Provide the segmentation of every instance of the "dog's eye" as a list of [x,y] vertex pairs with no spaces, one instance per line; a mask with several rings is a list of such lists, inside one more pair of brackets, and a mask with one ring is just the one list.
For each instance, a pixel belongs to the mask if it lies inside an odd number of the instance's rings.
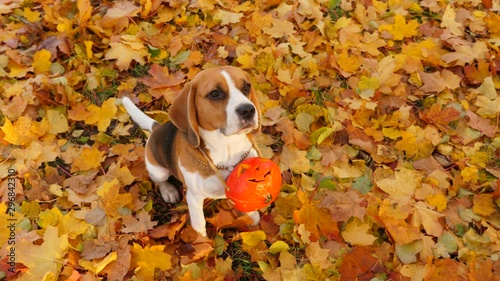
[[214,90],[210,92],[207,96],[210,100],[220,100],[224,98],[224,93],[222,91],[218,90]]
[[250,92],[251,88],[251,84],[247,82],[244,82],[243,86],[241,90],[244,95],[248,95]]

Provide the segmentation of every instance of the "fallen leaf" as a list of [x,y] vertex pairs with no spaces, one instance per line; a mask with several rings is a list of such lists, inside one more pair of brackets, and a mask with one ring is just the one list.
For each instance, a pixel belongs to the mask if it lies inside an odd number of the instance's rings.
[[394,16],[394,24],[382,25],[379,27],[379,31],[387,31],[393,35],[393,40],[401,40],[407,37],[411,37],[417,34],[418,30],[418,24],[416,20],[410,20],[407,24],[405,18],[401,15],[398,14]]
[[323,235],[330,238],[339,237],[339,230],[337,225],[332,219],[329,211],[323,208],[319,208],[316,202],[311,201],[307,200],[308,201],[303,201],[303,205],[301,209],[294,211],[293,215],[295,223],[300,224],[304,224],[307,231],[309,231],[311,234],[310,238],[312,242],[318,241],[319,238]]
[[479,194],[474,196],[473,203],[474,204],[472,209],[475,213],[479,215],[488,216],[492,214],[497,212],[496,210],[497,208],[494,203],[493,198],[493,194]]
[[21,240],[16,243],[17,257],[18,261],[26,266],[28,270],[20,275],[17,280],[43,280],[46,278],[53,279],[57,278],[64,263],[64,258],[68,251],[69,247],[68,237],[65,233],[60,236],[59,237],[57,228],[51,226],[47,227],[43,236],[43,243],[39,245],[34,245],[31,241]]
[[325,208],[329,210],[333,221],[348,221],[351,217],[355,217],[359,219],[363,219],[366,213],[366,210],[363,206],[363,198],[358,195],[358,193],[352,190],[348,190],[347,192],[333,191],[326,191],[324,197],[317,206],[321,208]]
[[377,186],[394,198],[403,198],[413,196],[423,177],[417,171],[406,169],[404,167],[393,173],[387,173],[387,171],[383,172],[381,169],[377,169],[374,173],[374,181]]
[[138,243],[133,243],[133,247],[131,249],[132,257],[131,264],[138,267],[137,274],[146,280],[153,280],[155,275],[155,269],[157,268],[161,270],[167,270],[171,268],[171,256],[164,252],[165,245],[161,245],[149,246],[141,247]]
[[314,242],[307,246],[307,247],[305,251],[307,256],[310,260],[312,265],[315,266],[319,266],[319,268],[324,269],[328,268],[331,264],[328,258],[329,258],[329,250],[325,249],[320,246],[319,242]]
[[381,266],[378,264],[379,262],[366,247],[358,246],[354,246],[352,251],[346,254],[342,257],[343,259],[341,266],[340,264],[339,272],[341,275],[341,280],[362,280],[367,281],[372,279],[376,275],[374,274],[381,271]]
[[99,151],[96,147],[84,147],[81,148],[79,157],[73,161],[73,166],[72,171],[84,171],[94,169],[100,167],[103,157],[105,153],[103,151]]
[[36,52],[33,57],[33,61],[32,65],[36,73],[44,73],[50,71],[52,65],[51,58],[51,54],[48,50],[44,49],[41,50]]
[[85,120],[85,124],[96,124],[100,132],[105,132],[111,123],[111,119],[114,117],[117,112],[117,107],[115,104],[115,98],[110,98],[103,103],[101,107],[95,106],[97,105],[92,104],[88,106],[88,110],[91,114]]
[[341,232],[342,236],[344,240],[352,245],[361,246],[368,246],[372,245],[377,238],[371,234],[368,233],[368,231],[371,227],[368,223],[363,223],[360,219],[355,218],[346,225],[345,230]]
[[243,241],[243,243],[251,247],[253,247],[255,246],[266,239],[266,235],[263,231],[259,230],[258,231],[250,232],[241,232],[240,235]]
[[121,42],[111,42],[110,44],[111,48],[107,51],[104,59],[109,60],[117,59],[116,65],[121,72],[129,68],[130,64],[135,61],[143,66],[146,62],[144,58],[149,56],[147,49],[142,42],[138,41],[137,37],[133,37],[129,35],[123,35]]
[[461,263],[448,258],[448,259],[437,260],[430,268],[426,276],[425,275],[425,280],[434,281],[442,280],[443,276],[450,280],[463,281],[468,280],[467,275],[467,269],[465,265]]

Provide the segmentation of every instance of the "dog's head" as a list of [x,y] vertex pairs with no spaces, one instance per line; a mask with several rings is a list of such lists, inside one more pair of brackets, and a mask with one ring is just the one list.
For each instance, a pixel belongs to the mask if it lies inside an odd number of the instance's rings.
[[260,113],[256,94],[250,82],[249,75],[239,68],[228,66],[224,66],[204,70],[197,74],[194,79],[186,84],[180,94],[174,101],[169,110],[169,115],[172,122],[182,131],[186,133],[190,144],[196,147],[200,146],[200,129],[207,131],[219,130],[223,134],[227,136],[238,134],[246,134],[251,132],[260,130],[260,125],[259,118]]

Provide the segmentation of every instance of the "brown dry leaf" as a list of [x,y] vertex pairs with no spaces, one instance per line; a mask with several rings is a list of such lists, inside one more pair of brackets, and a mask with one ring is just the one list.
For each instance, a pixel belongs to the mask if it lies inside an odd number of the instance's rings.
[[155,226],[158,222],[154,221],[151,221],[151,216],[147,213],[149,212],[141,211],[136,215],[137,219],[135,217],[131,216],[126,216],[122,218],[124,226],[121,231],[125,233],[146,233]]
[[480,194],[474,196],[472,209],[475,213],[479,215],[488,216],[492,214],[497,212],[496,210],[497,208],[493,200],[493,194]]
[[138,80],[151,88],[151,89],[156,90],[163,88],[167,88],[179,85],[185,82],[185,74],[179,71],[172,73],[171,74],[167,67],[163,67],[157,64],[153,64],[148,73],[153,77],[145,77]]
[[443,128],[448,128],[450,122],[456,121],[460,117],[461,113],[453,107],[447,107],[443,109],[438,104],[434,104],[431,108],[420,113],[421,119],[429,123],[445,127]]
[[150,231],[150,233],[151,237],[156,238],[160,238],[165,237],[169,239],[170,240],[174,240],[175,237],[179,234],[181,230],[185,225],[187,221],[187,214],[181,214],[183,215],[174,216],[174,218],[172,218],[168,224],[161,225],[157,227]]
[[463,281],[468,280],[467,273],[467,267],[463,264],[459,262],[455,261],[451,259],[443,259],[441,260],[437,260],[431,267],[424,280],[429,281],[434,281],[443,280],[443,276],[450,280]]
[[339,269],[339,273],[341,274],[341,280],[370,280],[374,277],[377,272],[381,272],[382,266],[379,262],[377,258],[373,257],[372,254],[368,248],[360,246],[357,246],[352,249],[352,251],[344,255],[342,263]]
[[252,220],[247,216],[243,216],[237,217],[231,212],[224,210],[220,210],[219,212],[212,217],[211,218],[207,218],[207,221],[217,228],[217,229],[232,228],[241,228],[252,224]]
[[299,195],[303,204],[302,209],[294,211],[293,216],[296,224],[304,224],[307,231],[311,232],[311,236],[308,238],[313,242],[318,240],[321,236],[325,236],[331,239],[335,238],[339,238],[339,230],[336,222],[332,220],[332,218],[328,210],[318,207],[318,203],[311,201],[307,199],[305,194],[301,194],[303,195]]
[[318,205],[321,208],[325,208],[329,210],[333,221],[346,221],[350,219],[348,218],[355,217],[361,219],[363,219],[366,213],[366,209],[362,204],[364,201],[362,197],[360,197],[358,193],[353,190],[350,190],[346,192],[334,191],[327,191],[322,199]]

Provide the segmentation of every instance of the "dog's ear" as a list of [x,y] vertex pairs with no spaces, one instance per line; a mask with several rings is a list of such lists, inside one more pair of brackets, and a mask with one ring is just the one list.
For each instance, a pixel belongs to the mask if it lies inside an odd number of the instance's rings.
[[250,93],[250,99],[251,101],[254,105],[256,109],[256,113],[258,118],[258,128],[256,128],[253,132],[253,133],[257,133],[261,131],[261,114],[257,94],[255,90],[252,85]]
[[186,133],[188,141],[191,145],[195,147],[199,147],[200,143],[199,129],[195,104],[196,88],[194,83],[188,82],[184,87],[180,94],[173,102],[168,111],[170,119],[177,128]]

